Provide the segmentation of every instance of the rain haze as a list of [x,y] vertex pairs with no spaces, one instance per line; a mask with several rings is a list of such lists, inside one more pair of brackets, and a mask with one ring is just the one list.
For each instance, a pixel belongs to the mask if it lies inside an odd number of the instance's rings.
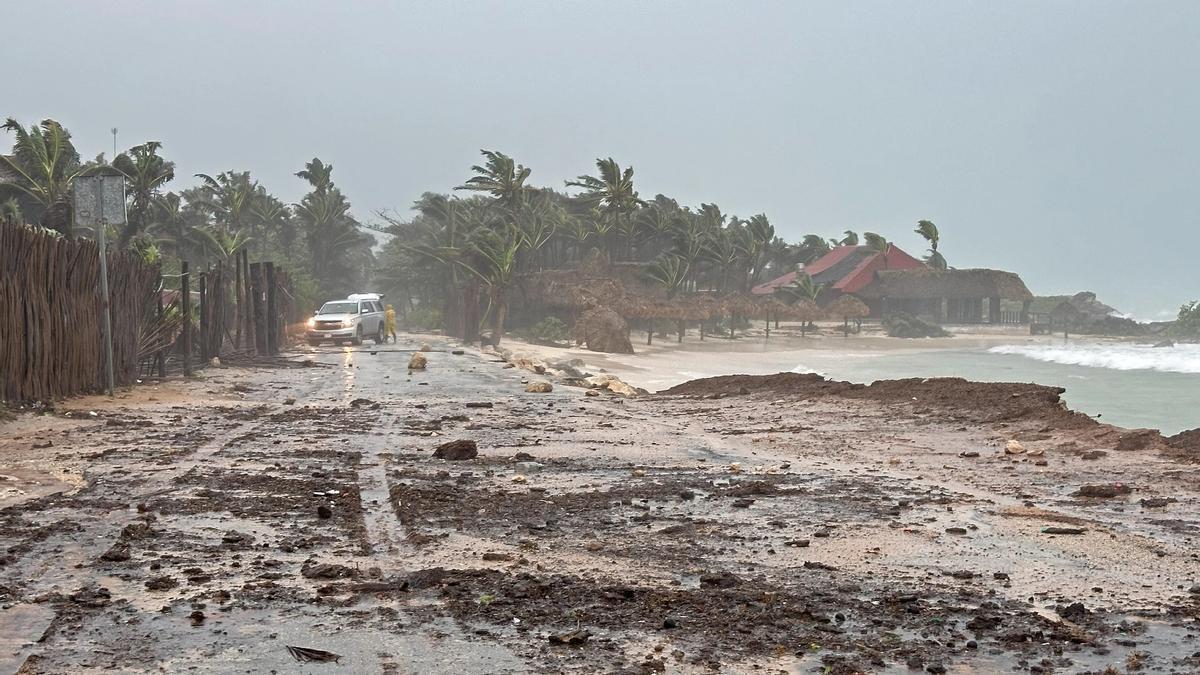
[[708,201],[741,218],[765,212],[780,235],[792,241],[811,231],[831,238],[846,229],[878,231],[914,253],[926,248],[912,228],[920,218],[936,221],[951,266],[1012,269],[1038,294],[1094,290],[1107,302],[1141,319],[1166,319],[1199,291],[1194,252],[1200,248],[1195,201],[1200,151],[1200,5],[1194,2],[688,3],[111,2],[99,3],[9,0],[4,11],[7,26],[53,26],[59,44],[47,50],[44,30],[9,30],[2,48],[7,61],[2,112],[26,123],[53,116],[72,131],[84,157],[111,150],[109,128],[119,127],[121,149],[147,139],[161,140],[183,184],[192,173],[247,169],[285,201],[299,200],[306,186],[292,175],[315,155],[332,164],[361,221],[382,209],[406,210],[423,191],[443,191],[467,178],[481,148],[501,150],[532,169],[531,184],[563,188],[563,181],[591,171],[596,157],[610,157],[636,168],[635,184],[644,199],[661,192],[693,207]]

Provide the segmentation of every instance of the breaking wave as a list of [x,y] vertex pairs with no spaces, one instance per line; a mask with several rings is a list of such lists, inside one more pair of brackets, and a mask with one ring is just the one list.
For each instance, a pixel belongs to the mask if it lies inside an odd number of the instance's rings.
[[990,348],[989,353],[1016,355],[1039,361],[1115,370],[1148,370],[1194,374],[1200,374],[1200,344],[1182,344],[1171,347],[1156,347],[1134,344],[1077,344],[1060,346],[1046,345],[1003,345]]

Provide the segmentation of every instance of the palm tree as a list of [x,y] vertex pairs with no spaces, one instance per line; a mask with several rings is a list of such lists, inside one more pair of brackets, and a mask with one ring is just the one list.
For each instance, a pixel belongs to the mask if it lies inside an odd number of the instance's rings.
[[68,237],[72,236],[71,186],[74,179],[90,168],[81,164],[79,156],[72,143],[70,133],[55,120],[45,119],[40,124],[26,129],[11,116],[0,127],[15,134],[16,138],[11,156],[0,155],[0,162],[18,176],[18,180],[10,185],[34,201],[41,210],[39,222],[44,227],[55,230]]
[[929,254],[926,256],[925,261],[931,268],[938,270],[943,270],[947,269],[947,262],[938,249],[940,237],[939,232],[936,226],[933,222],[926,220],[919,220],[915,232],[927,240],[930,246]]
[[178,259],[183,260],[201,248],[201,242],[204,238],[197,230],[194,211],[190,212],[185,208],[183,199],[180,194],[169,192],[156,198],[153,203],[150,222],[147,229],[159,247],[168,249]]
[[803,264],[808,264],[824,256],[831,250],[831,246],[829,242],[821,236],[813,234],[809,234],[804,237],[800,245],[800,262]]
[[518,253],[529,244],[520,228],[510,223],[502,223],[497,226],[484,225],[473,232],[471,247],[472,255],[462,263],[465,269],[476,276],[486,287],[488,294],[488,310],[492,323],[491,336],[493,345],[498,346],[502,338],[508,309],[507,294],[517,270]]
[[[647,205],[639,197],[633,183],[634,168],[630,166],[623,169],[611,158],[596,160],[598,176],[582,175],[573,181],[566,181],[567,187],[578,187],[584,190],[578,197],[585,203],[600,211],[607,223],[604,229],[605,235],[614,228],[619,232],[631,232],[629,222],[638,208]],[[627,256],[633,251],[626,251]]]
[[517,208],[524,199],[526,189],[525,182],[531,173],[530,169],[514,162],[512,158],[498,151],[481,150],[481,154],[486,158],[484,165],[475,165],[470,168],[477,174],[466,180],[464,184],[455,188],[457,190],[465,190],[490,193],[498,204],[511,209]]
[[765,214],[758,214],[745,221],[739,241],[747,266],[747,276],[742,290],[747,291],[756,283],[763,269],[766,265],[774,243],[776,239],[774,229]]
[[888,254],[891,248],[891,244],[883,236],[873,232],[864,232],[864,238],[866,245],[874,251],[882,255],[884,269],[888,269]]
[[127,221],[120,233],[117,244],[119,248],[125,248],[134,237],[145,231],[151,217],[155,200],[162,185],[174,179],[174,163],[166,160],[157,154],[162,144],[156,141],[149,141],[116,156],[111,165],[124,176],[127,184],[127,193],[130,203]]
[[214,177],[206,174],[196,174],[202,181],[202,191],[199,205],[212,213],[216,221],[217,229],[222,232],[237,232],[241,230],[250,211],[258,186],[257,182],[251,179],[249,172],[240,172],[226,171]]
[[859,245],[860,239],[858,234],[850,229],[843,232],[844,237],[840,240],[834,241],[834,246],[855,246]]

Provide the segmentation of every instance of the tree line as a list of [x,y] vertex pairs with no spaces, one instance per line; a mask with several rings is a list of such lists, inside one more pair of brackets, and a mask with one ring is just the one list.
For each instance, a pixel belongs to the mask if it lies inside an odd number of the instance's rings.
[[[743,218],[723,212],[716,203],[703,203],[695,210],[661,193],[646,201],[635,188],[633,167],[623,167],[611,158],[596,159],[596,172],[564,182],[574,193],[531,185],[531,170],[502,152],[483,150],[484,163],[471,167],[471,175],[451,193],[425,193],[414,205],[415,216],[380,212],[394,238],[382,248],[377,267],[377,283],[393,296],[408,299],[410,306],[440,307],[447,329],[470,340],[480,323],[474,309],[483,304],[495,342],[503,335],[509,291],[520,274],[576,265],[591,250],[603,251],[612,262],[643,263],[647,277],[662,286],[668,295],[703,290],[725,293],[745,293],[757,284],[820,258],[836,246],[860,244],[860,234],[848,230],[833,239],[810,233],[795,243],[780,238],[765,213]],[[922,220],[915,231],[930,243],[926,261],[934,268],[945,269],[947,264],[938,249],[940,236],[933,222]],[[820,289],[801,274],[790,296],[815,298]],[[862,243],[884,252],[892,245],[878,233],[864,232]]]
[[351,203],[332,179],[332,166],[315,157],[294,175],[308,184],[308,191],[297,204],[282,202],[247,171],[228,170],[213,174],[195,174],[196,184],[171,190],[178,183],[174,163],[162,155],[163,143],[149,140],[116,155],[109,163],[102,154],[90,160],[82,160],[67,129],[51,118],[27,127],[9,117],[1,127],[15,138],[10,153],[0,156],[0,222],[36,224],[70,238],[96,236],[95,232],[74,226],[70,192],[74,179],[99,171],[116,171],[126,179],[127,222],[107,233],[117,247],[134,249],[149,261],[161,263],[165,272],[177,271],[180,261],[188,260],[194,269],[231,261],[245,249],[255,259],[274,260],[288,269],[300,306],[312,305],[327,297],[341,297],[365,287],[373,274],[375,238],[361,231],[359,222],[351,214]]

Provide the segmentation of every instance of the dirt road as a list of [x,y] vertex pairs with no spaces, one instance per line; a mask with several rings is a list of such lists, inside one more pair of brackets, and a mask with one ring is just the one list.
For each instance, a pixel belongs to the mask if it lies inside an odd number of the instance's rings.
[[[0,672],[54,673],[97,671],[479,673],[514,672],[1195,672],[1199,670],[1196,470],[1151,449],[1118,453],[1111,430],[1052,425],[1036,419],[982,420],[900,397],[884,402],[837,392],[817,396],[744,388],[629,399],[556,384],[552,393],[526,393],[523,381],[543,378],[478,353],[434,343],[426,371],[406,371],[415,343],[311,352],[312,367],[262,370],[208,369],[198,381],[138,388],[113,404],[85,398],[4,425],[0,459]],[[432,457],[439,444],[474,440],[479,456],[457,462]]]

